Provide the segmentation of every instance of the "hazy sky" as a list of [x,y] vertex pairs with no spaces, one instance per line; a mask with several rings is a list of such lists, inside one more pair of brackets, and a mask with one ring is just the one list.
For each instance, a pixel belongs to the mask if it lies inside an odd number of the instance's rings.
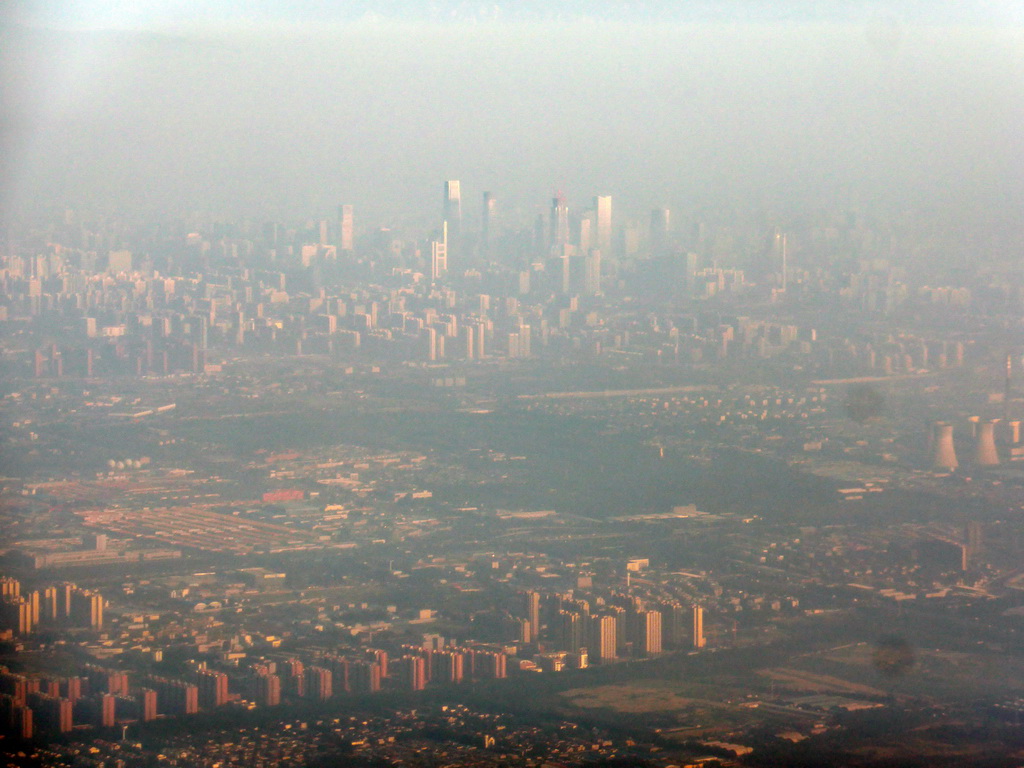
[[8,213],[43,207],[103,207],[142,213],[212,210],[235,216],[329,215],[339,202],[352,202],[366,219],[428,221],[439,214],[441,181],[460,178],[467,216],[475,215],[483,189],[529,214],[559,189],[578,207],[600,192],[614,195],[618,210],[700,206],[901,205],[905,202],[1024,209],[1024,36],[1020,3],[695,3],[642,2],[612,3],[352,2],[338,12],[330,2],[127,2],[13,3],[0,30],[0,200]]

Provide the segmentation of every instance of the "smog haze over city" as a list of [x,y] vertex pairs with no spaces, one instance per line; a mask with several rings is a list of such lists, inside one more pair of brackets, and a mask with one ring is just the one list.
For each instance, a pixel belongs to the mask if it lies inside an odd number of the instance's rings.
[[1018,2],[435,0],[99,2],[10,2],[0,9],[0,747],[6,766],[504,766],[855,766],[1020,766],[1024,758],[1024,141],[1024,10]]
[[5,193],[32,211],[74,202],[146,216],[203,209],[234,216],[327,216],[341,199],[358,199],[364,216],[434,221],[436,180],[458,176],[469,191],[500,190],[504,205],[529,212],[556,188],[580,203],[602,189],[638,211],[669,204],[798,210],[813,205],[886,207],[920,204],[958,210],[1019,211],[1024,191],[1020,175],[1004,172],[1021,161],[1019,88],[1024,72],[1020,9],[1012,3],[964,4],[725,3],[686,13],[659,2],[630,11],[584,13],[572,3],[526,3],[526,8],[449,3],[420,14],[396,4],[332,13],[320,4],[267,3],[251,17],[231,3],[146,3],[31,3],[3,49]]

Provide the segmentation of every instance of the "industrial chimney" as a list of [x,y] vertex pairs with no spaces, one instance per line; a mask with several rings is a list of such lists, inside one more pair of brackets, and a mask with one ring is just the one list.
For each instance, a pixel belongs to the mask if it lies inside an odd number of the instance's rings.
[[943,422],[934,422],[932,466],[935,471],[954,471],[958,466],[953,440],[953,425]]

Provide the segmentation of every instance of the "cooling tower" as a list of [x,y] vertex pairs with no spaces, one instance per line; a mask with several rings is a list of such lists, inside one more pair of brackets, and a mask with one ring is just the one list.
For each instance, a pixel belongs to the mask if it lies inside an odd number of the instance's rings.
[[953,440],[953,426],[943,422],[936,422],[933,426],[934,430],[932,466],[935,471],[954,471],[958,466]]
[[977,437],[974,460],[975,466],[986,467],[999,465],[999,459],[995,444],[994,435],[995,420],[980,422],[977,427]]

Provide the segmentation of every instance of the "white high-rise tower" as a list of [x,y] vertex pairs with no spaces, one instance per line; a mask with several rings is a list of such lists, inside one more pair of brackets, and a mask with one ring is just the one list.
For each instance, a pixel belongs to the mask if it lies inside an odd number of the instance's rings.
[[461,203],[460,182],[457,180],[449,180],[444,183],[444,204],[443,209],[444,219],[448,222],[450,230],[454,230],[461,226],[462,215],[461,212]]
[[594,207],[596,212],[597,246],[605,255],[611,253],[612,221],[612,200],[611,196],[599,196],[594,198]]
[[431,279],[436,280],[446,273],[448,268],[448,223],[446,220],[442,226],[442,240],[431,242]]
[[343,251],[353,251],[353,205],[341,205],[339,211],[339,221],[340,227],[339,248]]

